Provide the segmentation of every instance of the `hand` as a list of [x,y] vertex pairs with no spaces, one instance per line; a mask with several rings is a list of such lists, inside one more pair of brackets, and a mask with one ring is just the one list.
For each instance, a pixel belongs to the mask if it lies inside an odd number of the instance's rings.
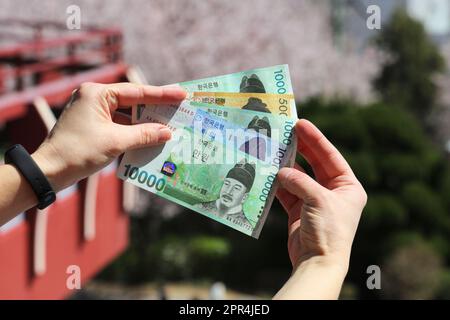
[[306,120],[299,120],[295,127],[298,139],[298,150],[305,158],[312,167],[316,180],[306,174],[298,164],[295,168],[284,168],[279,171],[278,178],[282,187],[278,191],[277,196],[288,215],[288,251],[294,270],[305,261],[313,258],[318,261],[340,267],[345,274],[348,269],[351,247],[355,235],[362,211],[367,201],[367,195],[348,164],[340,153],[312,123]]
[[74,93],[71,100],[47,138],[32,156],[48,178],[54,189],[58,191],[99,170],[110,163],[118,156],[128,150],[162,143],[170,139],[171,133],[169,129],[163,125],[154,123],[149,123],[133,125],[124,125],[113,122],[114,112],[119,108],[127,107],[138,104],[169,103],[178,102],[185,98],[186,93],[179,87],[157,87],[127,83],[105,84],[85,83]]

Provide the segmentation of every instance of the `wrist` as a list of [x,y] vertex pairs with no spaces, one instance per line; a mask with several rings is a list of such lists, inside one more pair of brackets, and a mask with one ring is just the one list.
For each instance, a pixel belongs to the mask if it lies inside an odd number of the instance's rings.
[[348,266],[340,259],[334,257],[321,255],[312,255],[307,257],[305,256],[301,259],[294,269],[292,275],[280,290],[274,297],[274,299],[326,299],[338,299],[341,288],[348,270]]
[[345,255],[310,255],[308,256],[301,256],[296,265],[293,269],[294,274],[298,269],[313,268],[327,269],[342,277],[344,279],[348,271],[349,265],[349,258]]
[[31,156],[48,180],[54,191],[57,192],[67,186],[65,179],[66,166],[60,157],[55,149],[48,143],[44,142]]

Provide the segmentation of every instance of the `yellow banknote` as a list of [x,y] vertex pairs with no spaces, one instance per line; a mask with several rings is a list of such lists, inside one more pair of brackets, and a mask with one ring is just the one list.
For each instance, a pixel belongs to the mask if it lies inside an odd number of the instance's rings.
[[293,94],[277,94],[255,93],[241,93],[219,92],[189,92],[188,99],[195,102],[213,104],[230,107],[234,107],[246,110],[250,110],[269,113],[280,116],[287,117],[292,117],[296,114],[295,110],[296,106]]

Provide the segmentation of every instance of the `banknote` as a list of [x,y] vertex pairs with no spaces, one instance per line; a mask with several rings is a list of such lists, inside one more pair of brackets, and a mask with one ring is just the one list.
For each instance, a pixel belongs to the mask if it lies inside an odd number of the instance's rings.
[[292,118],[275,116],[269,113],[263,113],[251,110],[245,110],[218,105],[214,104],[202,103],[191,101],[186,103],[184,101],[181,105],[166,105],[138,106],[137,111],[132,119],[133,123],[138,123],[144,121],[151,121],[154,116],[159,115],[167,120],[173,117],[181,117],[186,114],[180,111],[189,108],[196,108],[204,110],[231,123],[240,128],[252,129],[265,135],[274,140],[286,145],[290,145],[293,139],[293,127],[296,121]]
[[293,94],[272,94],[250,93],[215,92],[203,92],[189,92],[186,100],[197,102],[237,108],[245,110],[250,110],[273,114],[279,116],[292,118],[295,113],[296,106],[294,96]]
[[[164,122],[173,132],[172,139],[161,146],[130,151],[125,154],[118,169],[117,175],[122,179],[231,227],[253,237],[258,238],[276,192],[276,175],[280,167],[290,165],[296,151],[292,147],[278,144],[277,152],[270,152],[266,155],[275,159],[263,159],[234,143],[224,143],[224,141],[235,141],[238,135],[233,130],[241,128],[240,126],[199,108],[195,108],[185,100],[169,118],[164,112],[150,112],[154,107],[146,108],[138,121]],[[254,136],[249,135],[251,140],[263,136],[258,132],[250,131]],[[229,108],[228,112],[243,112],[234,108]],[[160,108],[160,110],[167,110],[171,108]],[[256,147],[261,144],[256,140]]]
[[[200,120],[206,122],[208,125],[198,125],[203,131],[206,126],[210,129],[223,129],[215,131],[216,139],[233,148],[237,148],[254,156],[263,161],[270,161],[273,159],[278,158],[276,154],[279,148],[283,150],[290,146],[293,140],[293,129],[294,123],[293,119],[277,117],[270,114],[262,116],[257,112],[242,110],[209,104],[203,104],[185,100],[179,105],[155,105],[142,108],[137,114],[137,118],[133,119],[133,123],[152,122],[161,123],[166,125],[174,131],[180,126],[189,126],[194,129],[196,124]],[[219,119],[213,122],[211,118]],[[210,113],[210,117],[206,116]]]
[[[287,64],[249,70],[231,74],[177,83],[189,92],[224,92],[247,93],[264,93],[268,94],[293,95],[293,90],[288,66]],[[297,119],[297,109],[291,105],[291,117]]]
[[[283,118],[287,117],[295,120],[298,118],[288,65],[278,65],[276,66],[254,69],[231,74],[177,83],[189,92],[188,99],[202,94],[211,95],[211,93],[240,93],[244,96],[233,98],[229,96],[231,107],[236,105],[236,103],[243,103],[241,99],[247,98],[246,103],[242,105],[241,110],[249,110],[258,111],[266,113],[268,111]],[[138,114],[144,106],[133,106],[132,111],[132,119],[135,120]],[[225,105],[221,103],[213,103],[217,105]],[[279,95],[277,101],[276,95]],[[268,103],[262,100],[266,99]],[[267,98],[264,94],[268,94]]]
[[297,119],[297,114],[288,66],[280,65],[271,67],[250,70],[232,74],[177,83],[188,91],[188,98],[179,105],[135,105],[132,110],[132,123],[157,122],[167,125],[172,131],[172,139],[161,146],[130,151],[124,155],[117,173],[119,177],[140,187],[227,225],[255,238],[259,236],[276,193],[277,185],[276,175],[281,167],[292,166],[295,159],[297,141],[293,128]]

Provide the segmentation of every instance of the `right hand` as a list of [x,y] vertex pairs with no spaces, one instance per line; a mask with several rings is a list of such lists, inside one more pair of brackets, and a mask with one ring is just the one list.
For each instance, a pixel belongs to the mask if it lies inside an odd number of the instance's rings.
[[294,269],[298,267],[303,261],[314,258],[339,266],[346,273],[348,269],[351,247],[355,235],[362,211],[367,201],[367,195],[346,161],[340,153],[312,123],[306,120],[299,120],[295,127],[298,139],[298,150],[305,158],[312,167],[316,180],[306,174],[298,164],[295,168],[284,168],[279,171],[278,178],[282,188],[278,191],[277,196],[288,215],[288,251]]

